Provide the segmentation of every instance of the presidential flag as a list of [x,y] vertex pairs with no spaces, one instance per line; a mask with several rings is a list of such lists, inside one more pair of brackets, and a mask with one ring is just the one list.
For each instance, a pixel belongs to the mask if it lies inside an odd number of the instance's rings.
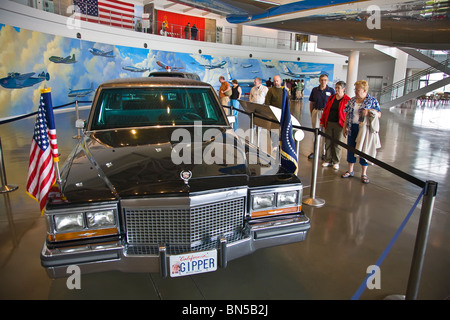
[[81,20],[109,25],[118,27],[134,29],[135,25],[134,14],[134,4],[116,0],[74,0],[74,5],[78,6],[79,10],[78,11],[81,15]]
[[31,146],[27,183],[27,193],[36,200],[37,200],[40,206],[41,214],[43,214],[49,192],[56,180],[55,167],[53,163],[59,161],[56,135],[50,89],[43,89],[41,92],[40,104],[38,109]]
[[290,110],[289,103],[289,99],[287,91],[284,87],[283,89],[282,112],[280,122],[280,144],[281,166],[291,173],[297,174],[298,170],[297,156],[294,137],[293,134],[293,129]]

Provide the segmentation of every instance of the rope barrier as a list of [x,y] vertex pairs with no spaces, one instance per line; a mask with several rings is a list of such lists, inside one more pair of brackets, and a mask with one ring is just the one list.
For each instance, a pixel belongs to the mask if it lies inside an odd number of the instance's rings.
[[[421,180],[402,171],[394,167],[368,155],[334,138],[319,130],[319,135],[331,140],[346,149],[381,167],[386,170],[408,181],[421,188],[425,188],[425,181]],[[293,128],[311,132],[315,134],[315,129],[307,127],[301,126],[293,125]],[[252,116],[274,123],[279,123],[276,121],[257,114],[255,114]],[[236,110],[247,115],[252,115],[245,111],[228,106],[223,106],[225,107]]]
[[[29,117],[34,116],[37,114],[37,111],[26,114],[13,117],[7,119],[1,120],[0,121],[0,125],[16,121],[24,119]],[[69,106],[73,104],[80,103],[92,103],[92,101],[75,101],[62,105],[53,107],[53,110],[63,108]]]
[[[315,206],[323,206],[324,200],[315,198],[315,177],[314,173],[317,169],[318,153],[318,143],[320,135],[338,144],[346,149],[375,164],[401,178],[423,189],[410,211],[390,242],[376,263],[378,267],[381,265],[410,218],[420,199],[425,194],[421,212],[419,224],[417,232],[413,258],[412,260],[406,295],[405,299],[416,299],[418,291],[427,241],[437,187],[437,183],[433,181],[423,181],[372,157],[328,135],[320,130],[293,125],[294,128],[314,132],[316,138],[315,145],[315,158],[314,158],[312,183],[311,188],[311,198],[307,198],[303,203]],[[367,286],[367,280],[373,275],[369,274],[365,279],[351,299],[357,301]],[[251,116],[260,118],[270,122],[277,122],[252,113]],[[249,114],[233,107],[232,108],[244,113]],[[431,195],[427,190],[432,189]]]
[[[415,202],[413,206],[396,232],[393,237],[377,261],[375,265],[379,267],[382,263],[388,254],[398,237],[401,233],[412,215],[413,212],[417,206],[420,200],[424,193],[424,189],[422,189],[422,190]],[[363,281],[358,289],[352,297],[351,300],[358,300],[359,298],[362,294],[367,286],[367,281],[372,275],[373,274],[369,274]]]

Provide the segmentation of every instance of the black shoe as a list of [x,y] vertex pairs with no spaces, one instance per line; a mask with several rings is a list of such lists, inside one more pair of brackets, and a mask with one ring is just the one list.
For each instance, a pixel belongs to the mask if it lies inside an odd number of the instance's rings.
[[308,159],[313,159],[314,157],[314,153],[311,153],[308,157]]

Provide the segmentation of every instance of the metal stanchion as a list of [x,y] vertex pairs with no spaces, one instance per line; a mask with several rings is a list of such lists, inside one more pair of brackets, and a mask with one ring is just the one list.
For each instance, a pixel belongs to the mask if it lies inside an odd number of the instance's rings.
[[325,204],[325,200],[318,198],[315,197],[316,181],[319,156],[320,141],[319,130],[317,127],[315,130],[315,140],[314,153],[312,173],[310,197],[304,197],[303,200],[303,204],[304,204],[315,207],[320,207],[324,205]]
[[[79,117],[79,113],[78,100],[76,100],[75,103],[75,109],[76,121],[80,119]],[[77,135],[72,137],[73,139],[77,139],[79,140],[81,136],[80,133],[81,129],[79,128],[77,128]]]
[[254,124],[254,114],[252,111],[250,119],[250,142],[254,144],[255,143],[254,138],[254,129],[255,131]]
[[0,193],[4,193],[13,191],[19,188],[18,187],[17,185],[8,185],[7,182],[4,164],[3,158],[3,154],[1,142],[1,137],[0,140],[0,164],[1,180]]
[[427,181],[425,187],[417,233],[411,268],[408,283],[406,294],[406,300],[416,300],[419,286],[427,243],[429,231],[435,199],[437,191],[437,183],[433,181]]

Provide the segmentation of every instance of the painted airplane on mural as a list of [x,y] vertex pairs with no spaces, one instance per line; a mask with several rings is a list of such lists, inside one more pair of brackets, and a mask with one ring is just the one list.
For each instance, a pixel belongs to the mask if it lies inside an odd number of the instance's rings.
[[18,89],[32,86],[45,80],[48,81],[50,77],[49,73],[45,73],[44,71],[34,78],[35,72],[32,72],[24,74],[14,72],[8,73],[8,76],[0,79],[0,83],[2,87],[9,89]]
[[71,57],[70,55],[66,57],[52,56],[49,59],[49,60],[55,63],[72,64],[77,62],[75,58],[75,54],[74,53]]
[[122,67],[122,69],[127,71],[134,72],[145,72],[149,70],[149,68],[141,68],[133,66],[126,66]]
[[69,89],[68,97],[84,97],[88,95],[94,91],[93,84],[92,82],[90,88],[84,89],[76,89],[78,90]]
[[[235,79],[238,81],[239,86],[244,87],[253,87],[254,85],[254,78],[252,79],[237,79],[232,77],[231,73],[227,67],[227,70],[228,82],[230,82]],[[265,82],[266,80],[261,78],[262,82]]]
[[271,62],[267,61],[263,61],[263,65],[264,64],[266,68],[275,68],[275,67]]
[[102,50],[95,48],[90,48],[89,51],[90,52],[95,56],[98,56],[110,58],[116,57],[113,54],[113,50],[107,51]]
[[306,71],[296,72],[292,72],[287,66],[283,65],[282,66],[283,70],[283,74],[295,78],[318,78],[322,73],[326,73],[327,72],[315,71],[309,71],[311,72]]
[[215,64],[199,64],[202,66],[206,69],[210,69],[208,70],[214,69],[218,69],[218,68],[222,69],[224,68],[223,66],[227,63],[226,61],[222,61],[222,62]]

